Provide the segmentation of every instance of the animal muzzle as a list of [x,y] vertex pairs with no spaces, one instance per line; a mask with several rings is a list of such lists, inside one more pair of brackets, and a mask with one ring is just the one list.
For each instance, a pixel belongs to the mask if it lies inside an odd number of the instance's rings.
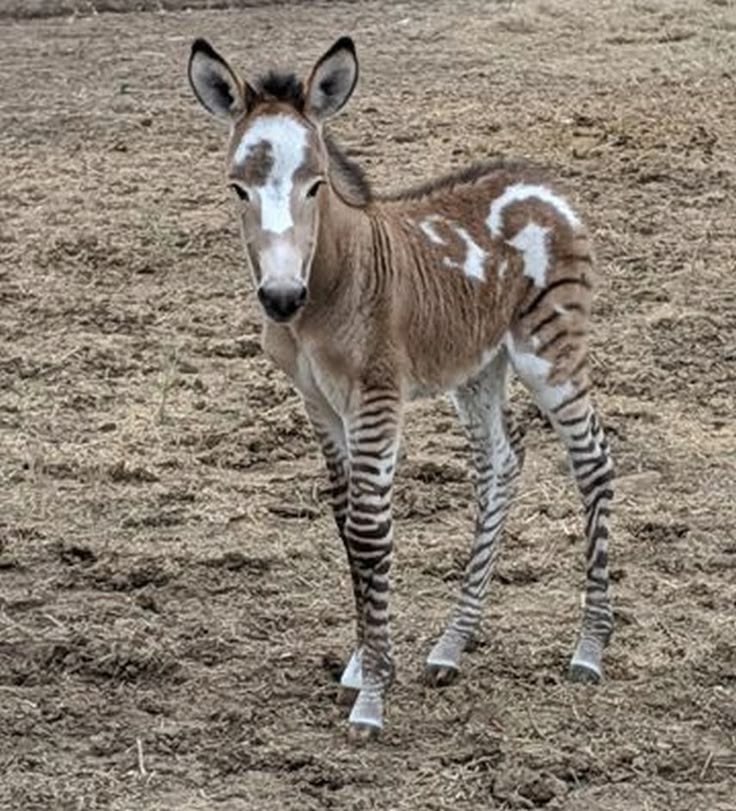
[[263,286],[259,287],[257,294],[267,316],[278,322],[285,322],[292,318],[307,300],[307,289],[304,284],[288,286]]

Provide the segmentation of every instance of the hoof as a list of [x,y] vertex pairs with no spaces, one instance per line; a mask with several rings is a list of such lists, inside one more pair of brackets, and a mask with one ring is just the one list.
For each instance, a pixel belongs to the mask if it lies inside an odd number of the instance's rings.
[[356,700],[359,690],[354,688],[340,685],[338,687],[336,698],[336,703],[340,706],[352,706]]
[[360,723],[351,723],[348,732],[348,739],[350,743],[356,746],[362,746],[372,741],[377,740],[380,736],[382,731],[381,727],[372,724]]
[[428,686],[433,687],[443,687],[452,684],[457,678],[459,674],[459,669],[448,665],[440,665],[428,663],[425,669],[425,681]]
[[570,682],[588,684],[598,684],[602,679],[602,674],[599,668],[592,664],[579,661],[573,661],[570,665],[568,673]]

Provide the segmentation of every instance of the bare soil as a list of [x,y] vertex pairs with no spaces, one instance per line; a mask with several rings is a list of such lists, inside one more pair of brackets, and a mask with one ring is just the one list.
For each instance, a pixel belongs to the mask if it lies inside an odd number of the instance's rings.
[[[172,11],[187,4],[163,1],[159,13],[93,14],[95,3],[71,3],[73,15],[13,18],[11,2],[0,9],[0,485],[0,809],[521,809],[723,811],[736,809],[736,8],[726,0],[531,0],[515,3],[371,0],[363,3],[287,3],[244,9]],[[398,485],[393,627],[399,669],[382,742],[355,751],[345,740],[345,708],[335,705],[337,676],[353,639],[346,566],[322,497],[322,467],[297,395],[260,354],[258,315],[222,173],[224,133],[196,106],[185,78],[191,38],[206,35],[248,73],[272,63],[308,66],[345,31],[357,40],[362,70],[360,89],[333,129],[381,187],[394,188],[498,152],[531,158],[556,170],[595,232],[600,268],[594,346],[597,399],[610,435],[619,475],[612,553],[618,627],[607,657],[607,681],[598,688],[569,685],[563,677],[578,625],[582,566],[581,521],[561,448],[520,391],[514,390],[515,408],[530,419],[523,493],[512,515],[480,643],[455,686],[432,692],[421,683],[422,661],[450,609],[473,524],[465,442],[446,402],[412,406]]]

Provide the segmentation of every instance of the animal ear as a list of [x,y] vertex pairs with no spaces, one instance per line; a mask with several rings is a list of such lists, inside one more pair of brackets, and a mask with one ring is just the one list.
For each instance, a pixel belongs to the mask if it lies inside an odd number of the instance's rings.
[[305,112],[318,120],[323,120],[337,113],[350,98],[358,79],[358,64],[354,44],[351,38],[346,36],[338,39],[328,51],[318,60],[311,73],[307,83]]
[[196,39],[192,45],[188,68],[188,77],[193,90],[200,103],[212,114],[225,121],[230,121],[247,111],[251,105],[255,94],[248,84],[238,77],[223,58],[203,39]]

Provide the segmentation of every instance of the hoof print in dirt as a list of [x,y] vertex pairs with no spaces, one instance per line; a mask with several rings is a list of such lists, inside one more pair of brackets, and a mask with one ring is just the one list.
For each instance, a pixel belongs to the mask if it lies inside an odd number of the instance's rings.
[[96,555],[89,547],[78,545],[70,545],[66,546],[62,544],[58,548],[58,555],[61,562],[67,565],[92,565],[97,559]]

